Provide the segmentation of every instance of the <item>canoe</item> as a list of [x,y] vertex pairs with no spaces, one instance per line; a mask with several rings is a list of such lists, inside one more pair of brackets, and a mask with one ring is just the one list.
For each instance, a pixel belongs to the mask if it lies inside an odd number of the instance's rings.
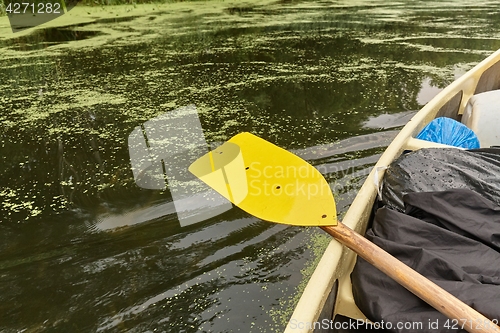
[[[378,186],[382,181],[385,169],[406,150],[417,150],[422,148],[441,147],[450,147],[442,144],[416,139],[417,134],[434,119],[440,117],[447,117],[460,121],[478,133],[482,133],[478,137],[482,147],[488,147],[492,145],[500,145],[500,141],[494,126],[500,122],[500,116],[480,110],[476,112],[476,118],[470,116],[471,104],[478,94],[484,93],[500,89],[500,50],[498,50],[455,81],[437,95],[417,113],[410,120],[399,133],[381,156],[364,183],[343,219],[344,224],[362,234],[365,233],[374,202],[377,196]],[[356,261],[356,255],[350,250],[344,247],[336,240],[332,240],[326,249],[319,263],[311,277],[285,329],[285,333],[314,332],[314,323],[318,323],[325,319],[332,319],[339,315],[355,319],[366,319],[365,315],[359,310],[354,301],[350,276]]]

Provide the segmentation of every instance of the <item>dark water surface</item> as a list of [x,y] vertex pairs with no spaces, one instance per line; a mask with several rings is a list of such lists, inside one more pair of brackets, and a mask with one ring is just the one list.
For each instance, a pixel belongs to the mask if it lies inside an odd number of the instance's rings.
[[202,222],[181,228],[173,207],[169,190],[139,189],[132,175],[127,139],[133,129],[149,119],[182,106],[195,104],[207,142],[222,142],[242,131],[249,131],[301,155],[323,170],[335,195],[340,214],[344,213],[381,152],[411,115],[440,90],[499,47],[500,2],[443,1],[284,1],[231,4],[216,1],[148,12],[127,18],[113,17],[74,26],[41,28],[29,34],[0,40],[0,332],[281,332],[300,290],[299,286],[328,239],[316,230],[265,223],[235,208]]

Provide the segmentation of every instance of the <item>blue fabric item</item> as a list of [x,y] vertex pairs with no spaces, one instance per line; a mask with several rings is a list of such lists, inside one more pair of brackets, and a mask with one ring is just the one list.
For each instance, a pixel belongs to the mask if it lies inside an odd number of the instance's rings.
[[419,139],[449,145],[462,148],[473,149],[480,148],[479,140],[473,131],[463,124],[453,119],[445,117],[439,117],[430,122],[415,138]]

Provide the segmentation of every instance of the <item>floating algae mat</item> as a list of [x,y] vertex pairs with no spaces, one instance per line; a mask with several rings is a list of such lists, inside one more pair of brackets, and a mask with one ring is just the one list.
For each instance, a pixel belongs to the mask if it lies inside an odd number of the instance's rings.
[[169,185],[160,189],[139,188],[134,178],[128,143],[129,134],[152,119],[185,106],[194,104],[206,143],[213,148],[239,132],[249,131],[304,157],[324,173],[335,195],[340,216],[344,213],[376,160],[408,117],[453,80],[500,46],[498,30],[500,5],[492,2],[478,6],[473,1],[435,2],[335,1],[202,1],[164,4],[80,7],[36,29],[12,33],[6,17],[0,17],[0,301],[0,330],[7,332],[263,332],[282,331],[303,288],[327,242],[319,231],[263,223],[235,208],[181,229]]

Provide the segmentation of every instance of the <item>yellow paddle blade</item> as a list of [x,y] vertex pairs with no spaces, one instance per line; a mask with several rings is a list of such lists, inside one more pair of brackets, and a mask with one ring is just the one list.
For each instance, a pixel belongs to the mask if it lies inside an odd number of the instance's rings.
[[335,203],[330,187],[319,171],[302,159],[287,151],[250,133],[240,133],[213,151],[206,154],[191,164],[188,170],[237,206],[249,213],[261,219],[273,222],[301,226],[324,226],[337,224]]

